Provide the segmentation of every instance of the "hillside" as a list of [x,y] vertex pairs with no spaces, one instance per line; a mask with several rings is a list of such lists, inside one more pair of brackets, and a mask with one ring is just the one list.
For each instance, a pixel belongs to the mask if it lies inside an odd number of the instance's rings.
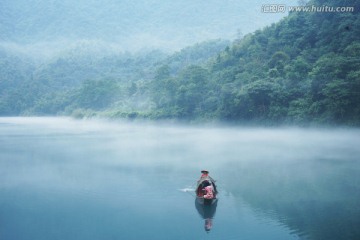
[[78,108],[82,109],[103,110],[107,108],[115,108],[122,111],[139,110],[139,101],[147,111],[151,105],[150,101],[149,84],[156,74],[156,69],[164,63],[171,65],[174,74],[187,66],[194,64],[204,65],[210,58],[215,56],[228,45],[230,41],[220,40],[212,40],[193,45],[169,55],[159,50],[132,52],[107,52],[97,48],[91,43],[82,45],[60,53],[46,61],[37,62],[30,58],[26,58],[22,55],[11,54],[0,48],[0,66],[2,74],[0,78],[0,115],[4,116],[11,115],[39,115],[70,114],[74,110]]
[[[218,55],[211,64],[206,67],[191,67],[175,77],[164,75],[160,76],[163,83],[159,91],[154,91],[155,97],[158,101],[158,114],[165,117],[172,117],[190,119],[218,119],[239,122],[247,122],[265,124],[307,124],[312,123],[323,124],[359,125],[360,113],[360,26],[359,3],[356,3],[354,12],[340,13],[293,12],[286,18],[275,24],[245,36],[241,41],[237,41]],[[308,5],[349,6],[348,1],[326,0],[328,1],[310,1]]]

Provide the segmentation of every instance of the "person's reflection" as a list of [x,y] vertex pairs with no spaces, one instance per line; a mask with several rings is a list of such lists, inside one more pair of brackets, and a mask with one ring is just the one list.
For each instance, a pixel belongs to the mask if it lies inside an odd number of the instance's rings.
[[213,225],[213,219],[215,215],[217,206],[218,199],[214,199],[216,200],[211,204],[209,205],[202,204],[196,197],[195,202],[195,206],[199,214],[205,221],[205,223],[204,227],[206,232],[208,232],[212,229]]

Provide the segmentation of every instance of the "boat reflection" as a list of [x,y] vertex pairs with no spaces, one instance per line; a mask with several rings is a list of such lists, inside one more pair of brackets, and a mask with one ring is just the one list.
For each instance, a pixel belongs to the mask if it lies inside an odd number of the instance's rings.
[[212,203],[212,204],[207,205],[202,202],[201,203],[201,199],[197,198],[195,200],[195,206],[200,216],[205,220],[204,223],[204,227],[206,232],[208,232],[212,229],[213,225],[213,219],[215,215],[218,201],[218,199],[214,199]]

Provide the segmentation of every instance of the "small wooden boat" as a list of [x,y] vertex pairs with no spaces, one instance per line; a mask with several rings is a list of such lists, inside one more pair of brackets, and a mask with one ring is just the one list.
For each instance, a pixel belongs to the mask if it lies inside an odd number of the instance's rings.
[[207,176],[203,176],[198,180],[197,185],[196,192],[197,202],[200,204],[209,205],[214,204],[217,200],[217,190],[215,182],[215,180],[211,178],[212,177],[205,175]]

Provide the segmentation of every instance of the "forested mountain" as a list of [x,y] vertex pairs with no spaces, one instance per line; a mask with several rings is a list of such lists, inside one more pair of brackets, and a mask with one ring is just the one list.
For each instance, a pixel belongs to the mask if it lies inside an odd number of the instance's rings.
[[[1,59],[0,64],[2,74],[0,78],[0,115],[13,115],[26,114],[30,115],[69,114],[79,117],[97,115],[112,117],[195,120],[216,120],[258,124],[325,124],[360,125],[360,3],[341,0],[314,0],[309,2],[307,6],[354,6],[355,12],[290,12],[288,16],[278,22],[237,39],[232,42],[217,40],[203,42],[170,54],[157,50],[144,50],[137,53],[118,51],[115,45],[111,51],[106,51],[95,42],[87,41],[63,50],[42,61],[37,62],[21,55],[20,51],[9,53],[11,48],[0,48]],[[224,28],[223,33],[231,30]]]
[[[218,55],[214,61],[206,67],[192,66],[185,69],[175,77],[168,74],[166,65],[155,79],[158,88],[154,93],[154,100],[157,104],[158,113],[163,116],[189,119],[206,118],[267,124],[292,123],[298,124],[323,123],[358,125],[360,116],[360,2],[352,5],[356,11],[345,13],[291,12],[288,17],[275,24],[245,36],[241,41],[237,41]],[[342,0],[310,1],[307,5],[348,6],[350,2]]]
[[211,58],[223,50],[230,42],[225,40],[212,40],[190,46],[170,55],[159,50],[141,51],[136,53],[126,52],[105,52],[91,44],[84,44],[62,52],[47,60],[38,63],[22,55],[10,54],[0,49],[1,58],[0,63],[1,72],[0,81],[0,115],[15,115],[24,114],[29,115],[70,114],[75,109],[103,110],[107,108],[114,108],[125,111],[139,110],[139,102],[146,110],[151,106],[148,86],[156,74],[157,68],[165,63],[171,65],[174,74],[181,69],[193,64],[203,65]]

